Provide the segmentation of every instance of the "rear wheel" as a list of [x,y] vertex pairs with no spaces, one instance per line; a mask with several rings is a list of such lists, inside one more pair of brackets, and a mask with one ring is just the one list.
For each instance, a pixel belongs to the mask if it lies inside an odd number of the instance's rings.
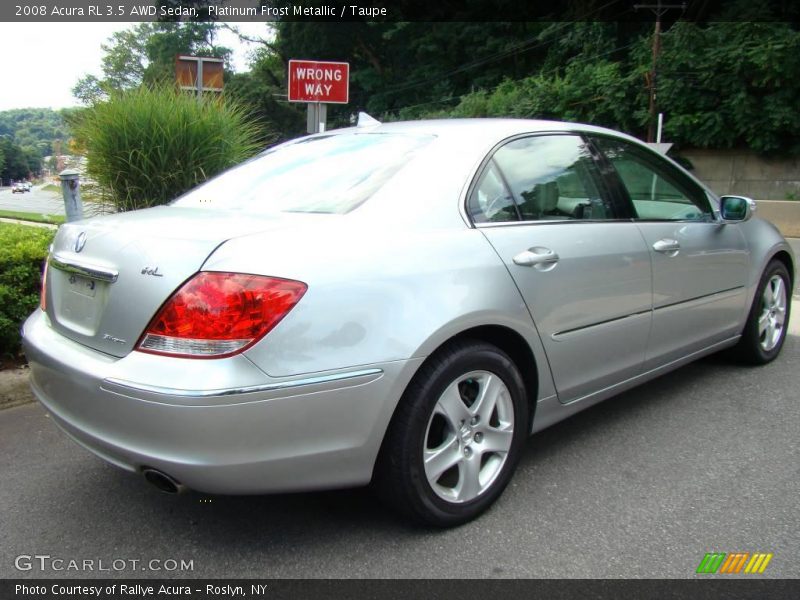
[[457,343],[430,357],[406,390],[387,433],[376,470],[376,484],[383,499],[401,512],[420,522],[438,526],[452,526],[466,522],[486,510],[502,492],[512,475],[527,436],[528,414],[525,388],[518,369],[510,358],[495,346],[475,341]]
[[791,279],[785,266],[781,261],[774,260],[769,263],[762,276],[740,342],[734,349],[735,356],[744,362],[755,365],[766,364],[778,356],[784,342],[790,316],[791,302]]

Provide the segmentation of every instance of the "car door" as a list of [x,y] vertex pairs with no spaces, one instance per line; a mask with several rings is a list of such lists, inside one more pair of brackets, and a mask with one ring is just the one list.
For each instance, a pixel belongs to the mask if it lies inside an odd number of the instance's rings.
[[592,140],[615,170],[612,186],[629,205],[634,219],[649,249],[653,273],[653,327],[648,346],[646,370],[665,364],[738,334],[746,302],[746,278],[750,257],[745,239],[737,224],[723,224],[714,213],[706,191],[696,182],[667,160],[649,149],[621,139],[601,136]]
[[618,220],[615,207],[610,203],[589,146],[579,134],[540,134],[518,137],[501,144],[489,157],[470,191],[467,204],[470,217],[502,258],[524,299],[541,336],[560,401],[567,403],[640,374],[651,320],[651,269],[648,251],[637,228],[628,220]]

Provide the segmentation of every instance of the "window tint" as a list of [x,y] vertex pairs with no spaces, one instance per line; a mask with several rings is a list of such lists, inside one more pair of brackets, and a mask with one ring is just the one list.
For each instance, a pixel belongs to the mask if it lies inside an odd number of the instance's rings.
[[611,218],[612,212],[602,199],[595,182],[595,165],[581,137],[573,135],[546,135],[518,139],[508,143],[495,152],[494,161],[508,186],[522,219],[527,221],[540,220],[603,219]]
[[711,212],[705,192],[668,163],[628,142],[606,138],[596,138],[595,143],[613,165],[630,197],[638,218],[644,220],[704,220]]
[[397,134],[379,134],[351,133],[315,137],[276,147],[194,189],[175,201],[174,205],[213,209],[218,208],[258,213],[289,212],[346,213],[363,203],[391,179],[413,156],[417,151],[432,140],[432,136]]
[[474,222],[499,222],[520,220],[519,214],[515,203],[504,183],[495,162],[491,160],[483,172],[470,198],[469,210]]

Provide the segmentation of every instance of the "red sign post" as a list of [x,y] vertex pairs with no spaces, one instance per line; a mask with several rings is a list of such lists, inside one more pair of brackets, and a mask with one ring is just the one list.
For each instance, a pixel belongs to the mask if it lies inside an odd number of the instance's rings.
[[349,63],[299,60],[291,59],[289,63],[289,82],[288,101],[293,102],[313,102],[346,104],[349,100]]

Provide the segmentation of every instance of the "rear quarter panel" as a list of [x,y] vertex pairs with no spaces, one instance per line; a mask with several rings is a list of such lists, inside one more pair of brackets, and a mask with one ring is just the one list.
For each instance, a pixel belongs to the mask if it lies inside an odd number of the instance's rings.
[[539,366],[540,393],[552,393],[552,384],[538,337],[530,315],[504,265],[480,232],[465,226],[412,232],[389,229],[364,229],[357,223],[317,229],[312,241],[303,242],[289,234],[249,237],[228,242],[213,255],[203,269],[258,273],[300,280],[308,284],[308,291],[295,308],[263,340],[246,352],[246,356],[272,377],[282,377],[427,356],[454,335],[480,325],[503,325],[520,333],[532,347]]

